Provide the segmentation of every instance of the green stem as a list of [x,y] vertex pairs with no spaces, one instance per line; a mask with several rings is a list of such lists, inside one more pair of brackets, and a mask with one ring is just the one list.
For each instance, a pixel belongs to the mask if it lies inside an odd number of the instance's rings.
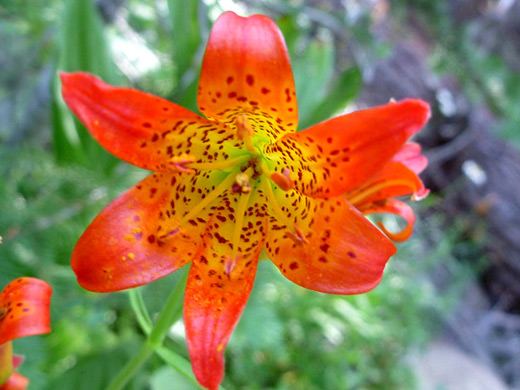
[[187,280],[187,269],[177,272],[184,272],[180,280],[176,284],[172,292],[168,298],[163,309],[158,316],[155,324],[148,337],[148,343],[155,347],[161,346],[166,335],[172,324],[176,322],[182,315],[183,301],[182,299]]
[[123,388],[134,375],[141,366],[153,355],[154,349],[150,344],[146,342],[141,347],[137,353],[131,360],[127,362],[127,363],[107,388],[107,390],[118,390]]
[[135,374],[138,370],[152,355],[155,350],[161,347],[169,329],[172,325],[182,315],[182,296],[185,288],[187,276],[187,270],[177,272],[184,272],[181,278],[172,291],[159,315],[154,325],[150,328],[151,323],[149,315],[142,299],[141,292],[136,290],[130,294],[130,303],[136,314],[139,323],[143,330],[148,336],[146,341],[141,347],[137,353],[123,368],[107,388],[107,390],[121,390]]

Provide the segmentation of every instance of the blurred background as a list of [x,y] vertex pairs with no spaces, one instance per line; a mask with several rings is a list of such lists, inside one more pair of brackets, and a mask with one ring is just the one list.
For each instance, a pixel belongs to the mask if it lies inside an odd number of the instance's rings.
[[[0,288],[18,276],[34,276],[47,280],[53,287],[53,333],[14,341],[15,351],[27,357],[19,372],[31,378],[30,390],[103,390],[145,339],[124,292],[104,295],[89,293],[80,288],[68,264],[73,245],[90,221],[108,202],[148,173],[114,159],[100,148],[69,113],[60,98],[56,70],[93,72],[109,83],[143,89],[197,111],[195,95],[202,54],[212,22],[226,9],[245,15],[261,13],[272,17],[282,29],[290,52],[295,75],[301,129],[340,113],[388,102],[389,98],[420,97],[432,104],[433,118],[417,138],[431,162],[422,177],[433,193],[425,200],[413,206],[418,216],[413,238],[398,246],[398,253],[390,262],[382,283],[369,294],[347,297],[325,295],[305,290],[285,280],[270,262],[261,262],[253,293],[226,352],[226,374],[223,386],[228,390],[376,390],[481,390],[520,389],[520,0],[244,0],[0,0],[0,236]],[[139,372],[127,389],[192,390],[200,387],[156,357]],[[151,316],[158,312],[179,276],[175,274],[141,288]],[[187,357],[182,322],[173,327],[166,346]],[[386,220],[398,230],[402,220]]]

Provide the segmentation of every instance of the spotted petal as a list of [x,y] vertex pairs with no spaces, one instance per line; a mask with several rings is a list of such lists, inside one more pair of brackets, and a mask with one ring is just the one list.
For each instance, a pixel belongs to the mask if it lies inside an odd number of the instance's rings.
[[279,213],[272,211],[266,248],[268,255],[273,262],[288,279],[306,288],[317,291],[336,294],[355,294],[365,292],[376,286],[381,279],[387,261],[395,252],[395,246],[354,207],[341,197],[321,200],[303,197],[293,190],[282,193],[279,189],[275,194],[281,210],[287,214],[287,221],[280,221]]
[[288,54],[282,34],[274,22],[266,16],[256,15],[246,18],[238,16],[232,12],[226,12],[220,16],[212,28],[204,58],[199,82],[198,103],[200,111],[208,117],[233,125],[238,114],[245,113],[255,126],[258,137],[273,141],[285,132],[294,132],[297,126],[298,116],[294,82]]
[[183,158],[189,162],[206,163],[236,157],[233,153],[240,151],[234,147],[242,145],[239,140],[233,140],[235,132],[216,123],[205,119],[175,104],[160,98],[134,89],[114,87],[87,73],[62,73],[61,78],[63,86],[62,93],[67,104],[83,123],[97,141],[111,153],[124,160],[139,167],[156,171],[177,171],[183,169]]
[[15,280],[8,284],[0,294],[0,345],[17,338],[47,333],[50,332],[50,300],[52,292],[51,288],[46,282],[35,278],[23,277]]
[[338,196],[353,189],[382,169],[402,147],[405,142],[424,125],[430,114],[428,104],[420,100],[409,99],[400,102],[360,111],[328,120],[296,134],[287,134],[275,143],[266,147],[266,155],[275,158],[272,169],[277,172],[281,173],[288,169],[295,188],[306,195],[319,198]]
[[210,174],[195,175],[167,173],[157,173],[150,176],[118,197],[98,215],[80,238],[72,255],[72,267],[81,285],[90,291],[105,292],[121,290],[149,283],[176,270],[191,261],[202,244],[202,237],[208,218],[208,211],[197,211],[197,207],[223,177],[221,172],[215,171]]
[[[237,323],[250,294],[256,272],[259,254],[264,244],[267,227],[267,220],[263,206],[257,200],[257,195],[253,194],[247,205],[231,195],[222,199],[208,227],[205,238],[205,245],[193,262],[191,267],[185,294],[184,311],[188,347],[194,373],[199,382],[205,387],[211,390],[216,390],[223,377],[224,371],[224,350],[231,334]],[[239,224],[238,228],[235,227],[235,222]],[[233,250],[236,244],[238,249]]]

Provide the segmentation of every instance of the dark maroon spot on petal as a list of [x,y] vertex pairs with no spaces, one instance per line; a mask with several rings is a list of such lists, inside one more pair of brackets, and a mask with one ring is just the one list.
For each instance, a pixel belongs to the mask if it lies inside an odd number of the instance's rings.
[[249,101],[249,104],[255,106],[259,105],[258,104],[258,102],[254,101]]
[[250,75],[250,74],[246,76],[246,81],[248,85],[252,86],[254,83],[254,79],[253,75]]
[[263,94],[267,94],[271,92],[270,91],[268,88],[263,87],[261,90],[262,95]]
[[324,257],[320,257],[318,260],[318,261],[323,263],[327,263],[329,261]]
[[219,92],[216,93],[217,98],[220,98],[221,97],[221,93]]
[[159,135],[158,134],[154,134],[152,137],[151,141],[154,142],[155,142],[159,139]]
[[149,235],[147,238],[148,242],[152,244],[153,243],[155,242],[155,236],[153,235]]
[[296,262],[292,262],[289,266],[290,269],[293,270],[297,269],[298,267],[298,263]]
[[141,125],[146,128],[150,128],[152,127],[151,124],[152,123],[146,122],[145,122]]
[[243,102],[247,101],[247,97],[243,96],[239,97],[236,99],[241,102]]
[[229,76],[226,81],[228,85],[232,83],[234,80],[235,79],[231,76]]
[[328,244],[324,244],[320,246],[320,248],[323,252],[327,253],[328,249],[329,249],[329,245]]
[[228,94],[228,98],[235,98],[237,95],[237,93],[235,92],[231,92]]
[[350,251],[346,253],[352,258],[357,258],[357,256],[354,252]]
[[206,257],[202,255],[200,257],[200,262],[204,264],[208,264],[208,261]]

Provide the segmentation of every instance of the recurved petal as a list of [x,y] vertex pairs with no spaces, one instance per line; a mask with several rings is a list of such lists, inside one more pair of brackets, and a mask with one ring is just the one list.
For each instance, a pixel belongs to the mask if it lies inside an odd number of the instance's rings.
[[290,191],[285,194],[286,200],[279,201],[283,210],[290,210],[287,217],[294,227],[287,227],[287,222],[280,221],[274,212],[270,222],[266,250],[271,260],[289,280],[306,288],[317,291],[336,294],[355,294],[365,292],[375,287],[381,279],[386,263],[396,250],[393,244],[357,210],[341,197],[326,199],[299,198],[295,191],[291,191],[295,196],[291,198]]
[[191,261],[202,242],[202,237],[207,223],[209,210],[198,210],[198,206],[201,202],[222,179],[222,174],[216,171],[211,174],[199,174],[195,175],[172,173],[157,173],[148,177],[118,197],[97,216],[80,238],[72,254],[72,267],[81,285],[88,290],[100,292],[117,291],[149,283],[176,270]]
[[107,84],[89,73],[61,73],[62,93],[66,103],[84,124],[95,139],[112,154],[134,165],[155,171],[174,172],[182,169],[179,159],[186,157],[192,162],[205,163],[234,157],[233,152],[239,151],[234,147],[240,144],[240,140],[235,140],[233,131],[201,117],[175,104],[156,96],[133,89],[116,87]]
[[27,277],[23,277],[15,280],[8,284],[0,294],[0,345],[17,338],[47,333],[50,332],[50,301],[52,293],[52,288],[45,282],[39,279]]
[[414,172],[418,174],[424,170],[428,164],[428,160],[425,156],[421,154],[421,147],[419,144],[412,142],[408,142],[403,145],[401,150],[392,158],[392,161],[396,161],[402,163]]
[[413,199],[418,200],[422,199],[430,192],[425,187],[418,175],[402,163],[400,162],[391,161],[379,172],[368,180],[361,184],[355,189],[345,194],[345,198],[357,208],[359,209],[368,204],[395,197],[413,194]]
[[389,199],[384,201],[367,205],[359,210],[365,215],[377,213],[391,213],[400,216],[406,221],[407,225],[401,231],[394,233],[388,230],[381,221],[376,222],[378,225],[385,234],[392,240],[398,242],[406,241],[411,235],[413,231],[413,226],[415,222],[415,216],[413,210],[405,203],[401,201],[393,199]]
[[28,387],[29,383],[29,379],[20,374],[16,372],[14,372],[3,385],[0,385],[0,390],[24,390]]
[[297,190],[306,195],[319,198],[338,196],[354,189],[382,169],[402,147],[405,142],[426,123],[430,114],[428,103],[415,99],[409,99],[398,102],[394,102],[374,108],[359,111],[328,120],[296,134],[287,134],[275,143],[266,147],[266,155],[274,157],[275,163],[274,171],[282,173],[286,168],[291,171],[290,176]]
[[219,17],[212,29],[204,57],[199,84],[198,99],[199,110],[207,117],[234,124],[237,114],[245,113],[252,122],[256,122],[256,131],[263,131],[273,141],[282,133],[295,131],[298,119],[294,82],[289,57],[282,34],[274,22],[266,16],[256,15],[245,18],[227,11]]

